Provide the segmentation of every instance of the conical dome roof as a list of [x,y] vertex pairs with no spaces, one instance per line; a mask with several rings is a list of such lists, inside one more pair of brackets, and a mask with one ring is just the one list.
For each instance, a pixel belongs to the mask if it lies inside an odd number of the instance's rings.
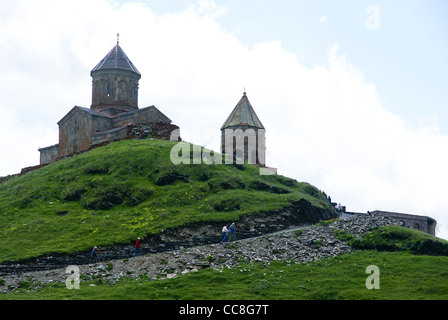
[[120,47],[118,43],[110,50],[110,52],[90,71],[93,72],[100,70],[112,70],[117,69],[130,71],[135,73],[141,75],[137,69],[127,56],[121,47]]
[[245,91],[243,96],[238,103],[222,126],[221,130],[225,129],[229,127],[238,126],[244,126],[253,127],[261,129],[264,129],[264,127],[259,119],[250,103]]

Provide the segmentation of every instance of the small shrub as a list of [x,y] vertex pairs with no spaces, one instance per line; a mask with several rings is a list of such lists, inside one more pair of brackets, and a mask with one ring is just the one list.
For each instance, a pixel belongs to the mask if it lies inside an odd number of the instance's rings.
[[243,181],[236,179],[227,179],[217,178],[209,181],[208,184],[211,190],[215,192],[217,192],[221,190],[240,190],[238,189],[244,190],[246,189],[246,185]]
[[249,188],[259,191],[264,191],[277,194],[286,194],[292,192],[284,188],[274,185],[270,185],[262,181],[256,180],[254,181],[253,181],[249,184]]
[[103,164],[91,164],[84,169],[84,173],[89,174],[106,174],[109,172],[109,168]]
[[61,197],[63,201],[77,201],[81,200],[82,196],[86,191],[86,188],[83,186],[75,185],[77,186],[72,186],[67,188],[62,194]]
[[20,281],[18,285],[19,288],[28,289],[30,289],[32,286],[32,281]]
[[270,186],[264,182],[257,180],[253,181],[252,181],[249,185],[250,188],[258,191],[268,191],[270,190]]
[[342,241],[348,242],[352,241],[355,237],[351,234],[347,233],[346,231],[342,231],[338,229],[337,229],[333,231],[336,238]]
[[303,233],[303,229],[299,229],[299,230],[294,231],[293,236],[296,237],[301,236]]
[[208,255],[208,256],[203,258],[202,260],[205,261],[210,262],[210,263],[215,261],[215,259],[212,255]]
[[320,239],[312,241],[312,244],[311,244],[313,248],[317,249],[320,248],[323,243],[324,242]]
[[333,218],[335,219],[323,220],[322,220],[315,224],[318,226],[323,226],[328,225],[338,220],[340,218]]
[[235,168],[241,171],[245,170],[245,165],[243,164],[239,164],[235,162],[234,161],[233,165]]
[[155,180],[155,184],[159,186],[164,186],[174,184],[176,181],[181,180],[179,181],[189,182],[188,177],[185,175],[181,174],[176,171],[172,171],[161,175],[156,178]]
[[241,209],[240,208],[240,203],[236,200],[238,199],[228,199],[220,201],[219,201],[213,205],[214,210],[218,211],[227,212],[237,210]]
[[25,209],[33,202],[33,198],[25,195],[23,198],[18,199],[18,207],[21,209]]
[[111,187],[107,187],[104,189],[95,190],[91,196],[83,198],[83,204],[86,209],[95,210],[106,210],[110,209],[116,205],[123,203],[128,192],[127,191],[125,186],[120,185],[116,185]]
[[127,198],[128,202],[129,205],[133,207],[138,205],[146,200],[151,196],[154,191],[155,190],[149,189],[136,189],[129,194]]
[[199,173],[199,176],[198,177],[199,181],[207,181],[213,176],[208,172],[202,171],[204,172]]
[[434,239],[422,239],[417,241],[412,245],[410,247],[411,252],[415,253],[415,254],[438,255],[443,255],[447,256],[448,254],[448,244],[438,241]]
[[292,192],[288,190],[277,186],[273,186],[270,188],[270,192],[277,194],[286,194]]
[[366,249],[382,251],[408,251],[414,254],[435,255],[448,255],[448,241],[442,240],[419,231],[397,226],[385,227],[375,228],[371,231],[363,235],[362,239],[353,239],[348,242],[353,247],[359,249]]
[[276,179],[282,184],[288,187],[296,187],[300,184],[294,179],[293,179],[281,176],[275,175]]

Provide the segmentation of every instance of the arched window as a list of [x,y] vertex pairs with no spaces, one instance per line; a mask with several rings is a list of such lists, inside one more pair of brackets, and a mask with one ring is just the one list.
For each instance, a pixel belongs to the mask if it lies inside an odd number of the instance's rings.
[[107,85],[107,97],[111,96],[110,95],[110,82],[108,82]]
[[418,223],[414,223],[413,225],[413,229],[420,230],[420,227]]
[[249,144],[248,140],[249,140],[247,136],[245,136],[244,139],[244,161],[247,162],[248,162],[249,158]]
[[133,87],[132,90],[132,98],[134,101],[135,97],[135,87]]

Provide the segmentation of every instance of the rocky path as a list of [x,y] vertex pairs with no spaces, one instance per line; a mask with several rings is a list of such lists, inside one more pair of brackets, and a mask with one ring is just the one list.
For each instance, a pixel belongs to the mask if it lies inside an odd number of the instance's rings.
[[[333,232],[337,229],[356,235],[362,234],[373,227],[396,224],[389,219],[381,217],[360,216],[354,219],[346,220],[337,220],[330,223],[308,226],[298,229],[292,229],[270,235],[224,243],[213,244],[166,252],[90,264],[78,266],[81,279],[91,279],[100,277],[107,283],[112,284],[119,281],[121,277],[138,277],[143,274],[155,279],[162,279],[175,277],[204,268],[229,268],[237,266],[243,260],[250,263],[259,262],[267,264],[276,260],[284,260],[298,262],[307,262],[350,252],[353,249],[344,242],[336,238]],[[58,282],[64,283],[69,275],[65,268],[43,271],[36,271],[3,276],[0,286],[0,292],[6,292],[14,290],[25,284],[30,287],[36,289],[45,284]]]

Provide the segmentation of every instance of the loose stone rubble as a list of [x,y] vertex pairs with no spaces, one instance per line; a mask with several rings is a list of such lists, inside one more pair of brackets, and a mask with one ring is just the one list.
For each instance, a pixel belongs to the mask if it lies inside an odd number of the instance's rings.
[[[282,260],[299,263],[311,261],[347,253],[353,250],[347,243],[336,238],[334,234],[335,230],[344,231],[353,235],[358,236],[368,231],[373,227],[398,224],[388,218],[380,217],[372,217],[367,215],[351,219],[336,220],[332,222],[306,226],[299,229],[289,229],[274,234],[247,239],[223,243],[219,243],[166,252],[95,263],[78,266],[82,280],[102,278],[104,283],[114,284],[123,277],[139,277],[143,274],[153,280],[171,278],[204,268],[231,268],[236,266],[241,262],[269,264],[271,261]],[[58,269],[5,275],[1,278],[4,285],[0,285],[0,293],[15,290],[26,282],[34,291],[47,284],[59,282],[64,283],[70,274],[64,269]]]
[[138,139],[144,139],[150,137],[154,139],[171,140],[171,135],[173,131],[179,129],[179,127],[175,125],[167,123],[159,122],[152,122],[148,123],[141,123],[128,126],[127,138]]

